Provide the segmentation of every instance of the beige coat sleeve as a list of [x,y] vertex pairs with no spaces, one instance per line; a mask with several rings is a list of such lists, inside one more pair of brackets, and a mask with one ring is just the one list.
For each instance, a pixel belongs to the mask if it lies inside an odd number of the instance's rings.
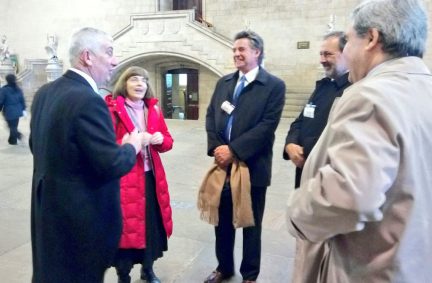
[[386,199],[386,191],[390,188],[396,177],[399,163],[399,145],[398,134],[392,122],[391,112],[387,107],[385,101],[380,101],[380,96],[365,87],[352,86],[333,108],[327,127],[308,158],[303,171],[301,187],[290,195],[287,211],[287,217],[288,229],[292,235],[315,242],[325,240],[339,234],[343,234],[362,230],[366,221],[378,221],[382,219],[382,206]]

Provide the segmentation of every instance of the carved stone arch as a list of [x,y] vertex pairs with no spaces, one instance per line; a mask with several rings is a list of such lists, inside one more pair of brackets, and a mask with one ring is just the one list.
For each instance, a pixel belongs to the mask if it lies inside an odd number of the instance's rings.
[[[218,79],[224,75],[223,70],[216,69],[215,66],[203,60],[179,52],[161,51],[154,51],[149,52],[136,54],[120,62],[112,79],[111,85],[111,89],[118,78],[125,69],[131,66],[140,66],[146,69],[149,73],[151,86],[154,91],[156,96],[160,101],[160,105],[166,118],[178,119],[179,115],[172,115],[178,104],[170,104],[170,99],[175,100],[176,91],[171,93],[172,97],[168,98],[166,79],[166,73],[187,72],[187,86],[185,96],[187,98],[181,101],[187,101],[182,105],[185,119],[200,119],[204,117],[207,104],[213,91],[213,86],[207,86],[210,80],[210,85],[215,84]],[[201,84],[200,77],[204,77],[206,81]]]
[[153,51],[149,52],[137,54],[131,57],[127,58],[119,63],[117,69],[124,69],[124,66],[128,66],[131,65],[131,62],[136,62],[137,60],[141,61],[146,58],[151,57],[164,57],[169,56],[181,58],[195,63],[208,69],[213,72],[220,77],[224,74],[222,69],[217,69],[213,66],[207,62],[199,58],[193,57],[189,55],[177,52],[163,51]]

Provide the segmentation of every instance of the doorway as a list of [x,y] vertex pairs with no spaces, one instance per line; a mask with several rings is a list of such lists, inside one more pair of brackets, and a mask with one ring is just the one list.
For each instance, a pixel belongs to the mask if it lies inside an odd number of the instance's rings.
[[184,10],[188,10],[193,9],[195,12],[195,20],[200,22],[204,22],[203,15],[203,5],[202,0],[159,0],[158,3],[158,11]]
[[201,22],[202,22],[202,0],[173,0],[173,10],[184,10],[193,9],[195,12],[195,20]]
[[198,71],[197,69],[183,68],[169,70],[162,74],[163,88],[162,103],[164,115],[167,118],[176,119],[199,120],[199,98]]

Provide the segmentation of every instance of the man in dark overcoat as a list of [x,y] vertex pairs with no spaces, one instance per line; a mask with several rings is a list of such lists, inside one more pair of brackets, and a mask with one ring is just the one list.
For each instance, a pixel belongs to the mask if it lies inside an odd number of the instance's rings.
[[284,160],[291,160],[296,167],[295,182],[295,189],[300,186],[301,175],[303,166],[312,149],[318,140],[326,125],[330,110],[336,98],[340,97],[343,93],[351,84],[348,80],[348,69],[342,53],[346,42],[345,33],[340,31],[333,31],[324,36],[320,49],[320,63],[323,67],[326,76],[316,82],[316,87],[302,110],[297,117],[291,124],[286,139],[283,155]]
[[[243,257],[240,268],[240,272],[245,282],[255,282],[260,272],[261,246],[261,225],[264,212],[266,191],[271,179],[272,149],[275,137],[274,133],[279,122],[284,104],[285,94],[285,85],[283,81],[267,72],[261,65],[264,54],[264,47],[262,38],[257,34],[251,31],[244,31],[236,34],[233,49],[233,57],[237,71],[223,77],[218,81],[207,112],[206,121],[206,127],[208,142],[208,155],[214,157],[218,166],[228,171],[234,159],[244,162],[248,167],[250,175],[252,208],[255,226],[243,228]],[[234,275],[234,255],[235,229],[233,225],[231,188],[228,181],[222,190],[219,209],[219,222],[215,229],[216,241],[216,255],[218,262],[217,268],[207,278],[204,282],[211,283],[220,282]]]
[[103,283],[104,272],[110,265],[118,246],[121,230],[121,215],[119,195],[119,178],[130,170],[135,163],[137,153],[141,147],[141,135],[135,132],[124,137],[122,146],[117,145],[109,112],[103,100],[96,91],[108,80],[117,61],[113,54],[112,38],[103,32],[92,28],[84,28],[74,34],[69,52],[71,68],[60,78],[41,87],[36,94],[32,105],[31,130],[29,143],[33,156],[34,167],[32,184],[31,227],[33,270],[32,283]]

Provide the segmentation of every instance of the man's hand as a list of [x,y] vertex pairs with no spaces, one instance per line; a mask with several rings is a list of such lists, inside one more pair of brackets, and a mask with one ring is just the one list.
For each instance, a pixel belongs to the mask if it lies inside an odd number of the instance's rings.
[[122,145],[123,145],[127,143],[131,144],[135,149],[137,155],[140,151],[141,151],[143,135],[143,133],[137,133],[139,132],[135,129],[134,131],[129,134],[130,133],[127,133],[123,136],[122,141]]
[[228,146],[226,145],[220,145],[222,146],[218,146],[214,151],[214,154],[215,160],[218,166],[222,168],[226,168],[227,166],[233,162],[233,155]]
[[293,143],[289,143],[285,148],[285,152],[289,155],[290,159],[295,165],[297,167],[302,168],[305,162],[304,154],[303,151],[303,147]]

